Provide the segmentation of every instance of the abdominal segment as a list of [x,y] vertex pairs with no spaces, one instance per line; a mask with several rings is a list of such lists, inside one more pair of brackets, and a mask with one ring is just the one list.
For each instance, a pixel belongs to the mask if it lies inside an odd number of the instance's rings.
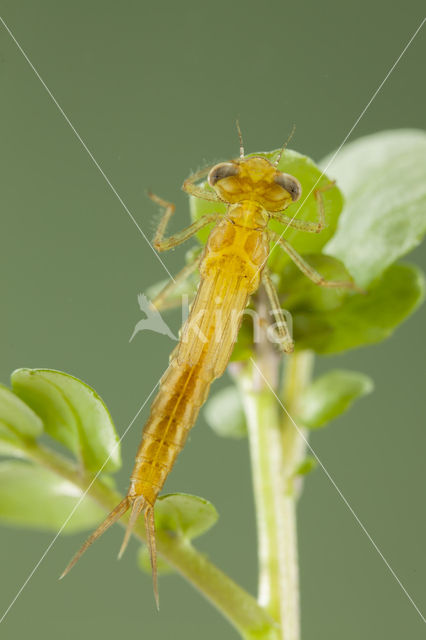
[[180,341],[173,353],[169,366],[161,380],[158,394],[151,407],[151,412],[145,427],[132,474],[128,496],[143,495],[148,503],[153,505],[180,451],[184,445],[188,434],[195,422],[200,408],[206,400],[212,380],[222,374],[227,365],[237,337],[243,311],[247,302],[248,294],[242,277],[226,278],[220,272],[213,278],[204,279],[200,284],[197,296],[188,319],[183,329]]
[[[200,267],[201,279],[189,316],[182,330],[179,343],[172,354],[170,364],[160,383],[160,390],[152,405],[150,415],[143,431],[142,441],[137,454],[128,495],[132,497],[143,496],[148,504],[153,505],[197,417],[200,408],[205,401],[212,381],[223,373],[230,359],[249,296],[259,286],[261,269],[267,256],[268,243],[260,229],[240,225],[225,218],[211,233]],[[247,207],[253,216],[258,209]],[[246,210],[241,206],[241,216]]]
[[137,453],[135,463],[130,482],[128,496],[138,496],[143,495],[149,504],[153,505],[180,451],[184,445],[189,431],[195,422],[200,408],[205,400],[212,380],[201,375],[200,366],[180,366],[174,358],[161,380],[159,392],[151,407],[150,415],[143,431],[142,440]]

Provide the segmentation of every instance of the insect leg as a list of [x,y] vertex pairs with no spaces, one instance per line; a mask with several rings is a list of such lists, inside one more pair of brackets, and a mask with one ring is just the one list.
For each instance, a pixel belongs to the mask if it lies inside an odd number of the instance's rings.
[[211,166],[203,169],[193,174],[186,179],[182,185],[182,189],[189,194],[199,198],[211,201],[220,202],[218,197],[214,191],[208,191],[203,187],[195,185],[197,182],[206,177],[214,165]]
[[168,238],[164,238],[164,234],[168,223],[175,210],[175,205],[164,200],[153,193],[148,193],[149,197],[156,203],[165,209],[165,211],[156,231],[153,242],[154,246],[157,251],[166,251],[184,242],[205,226],[217,220],[220,214],[214,213],[205,215],[187,227]]
[[281,308],[277,292],[267,268],[265,267],[262,273],[262,280],[271,308],[271,312],[275,321],[276,329],[279,339],[279,345],[282,351],[286,353],[292,353],[294,349],[294,342],[291,336],[288,324]]
[[196,259],[193,263],[187,265],[176,275],[174,280],[169,281],[151,301],[151,305],[158,311],[175,308],[180,305],[181,301],[180,297],[178,296],[174,298],[172,296],[192,273],[199,267],[199,259]]
[[327,280],[307,262],[300,255],[286,240],[274,232],[269,231],[269,235],[271,240],[280,244],[281,248],[286,252],[296,265],[311,281],[320,286],[335,288],[340,288],[354,289],[360,292],[362,292],[353,281],[333,281]]
[[322,187],[315,189],[314,194],[317,203],[318,215],[318,221],[314,222],[299,220],[293,218],[285,215],[280,212],[270,212],[271,217],[288,226],[303,231],[313,233],[319,233],[325,226],[325,214],[324,201],[322,195],[322,193],[329,190],[335,186],[335,180]]

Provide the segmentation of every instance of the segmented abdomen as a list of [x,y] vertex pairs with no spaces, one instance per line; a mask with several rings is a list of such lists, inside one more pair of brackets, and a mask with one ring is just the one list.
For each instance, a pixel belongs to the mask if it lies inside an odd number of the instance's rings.
[[[261,258],[257,247],[256,262],[239,251],[223,255],[223,248],[228,249],[236,240],[236,232],[228,222],[212,232],[200,270],[202,278],[189,317],[182,330],[179,343],[171,355],[170,365],[161,380],[158,394],[152,405],[149,417],[144,429],[141,443],[138,450],[129,488],[128,495],[133,497],[143,495],[149,504],[153,505],[196,419],[201,406],[205,401],[212,381],[223,373],[229,361],[249,295],[257,288]],[[237,232],[245,239],[253,236],[253,231],[248,229]],[[214,246],[219,235],[221,242]],[[241,236],[237,245],[241,246]]]
[[[218,356],[225,347],[227,352],[231,351],[239,329],[230,322],[220,329],[219,340],[217,344],[214,336],[216,329],[214,317],[210,316],[209,322],[200,329],[206,337],[206,342],[201,336],[194,324],[194,314],[199,312],[199,304],[194,304],[186,325],[193,323],[189,335],[183,330],[180,343],[174,351],[168,368],[160,381],[160,389],[152,405],[149,417],[143,431],[142,440],[136,456],[135,466],[131,475],[129,494],[133,496],[143,495],[149,503],[153,505],[180,451],[184,445],[188,434],[195,422],[200,408],[206,400],[211,383],[221,372],[217,368],[218,361],[223,362]],[[238,297],[240,312],[244,309],[247,299],[247,294]],[[210,282],[202,282],[199,288],[199,299],[203,299],[202,293],[205,285],[211,291]],[[196,360],[192,357],[185,357],[185,353],[197,354]],[[226,367],[229,356],[220,368]]]

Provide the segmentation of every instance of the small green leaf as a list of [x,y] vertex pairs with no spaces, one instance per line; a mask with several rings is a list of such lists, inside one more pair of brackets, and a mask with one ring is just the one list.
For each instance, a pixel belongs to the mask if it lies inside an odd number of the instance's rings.
[[308,456],[302,461],[295,471],[295,475],[305,476],[312,472],[317,467],[318,463],[316,459],[312,456]]
[[[209,501],[193,495],[181,493],[161,495],[155,504],[155,523],[157,532],[163,531],[190,540],[203,534],[215,524],[218,518],[218,514],[215,508]],[[138,565],[145,572],[151,575],[151,566],[149,554],[146,545],[142,545],[138,554]],[[169,574],[174,572],[174,568],[159,556],[157,560],[158,574]]]
[[303,393],[300,400],[299,420],[306,426],[310,428],[317,428],[322,427],[349,409],[355,400],[372,392],[374,385],[372,380],[364,374],[347,370],[335,370],[325,374],[314,381]]
[[33,412],[31,408],[6,386],[0,384],[0,439],[12,440],[22,436],[32,438],[38,437],[43,431],[43,423],[37,414]]
[[[314,191],[329,184],[330,180],[321,171],[310,158],[290,149],[286,149],[278,166],[279,170],[295,176],[302,185],[302,195],[300,200],[294,203],[286,209],[285,214],[298,220],[318,221],[318,207]],[[336,228],[338,218],[343,206],[343,196],[336,186],[322,193],[327,224],[326,228],[319,234],[305,233],[289,228],[275,220],[270,220],[269,227],[280,234],[285,230],[285,237],[299,253],[314,253],[319,251],[332,236]],[[209,213],[226,213],[226,204],[206,201],[199,198],[191,197],[190,202],[191,217],[194,221]],[[274,271],[279,272],[283,265],[289,261],[288,255],[277,247],[272,254],[269,260],[269,265]],[[198,233],[199,242],[205,243],[212,226],[210,225]],[[277,156],[278,150],[272,152],[249,154],[265,157],[271,160]]]
[[188,494],[180,493],[162,495],[157,501],[155,508],[155,521],[157,531],[165,531],[174,533],[187,539],[192,539],[201,535],[213,526],[218,518],[218,514],[214,506],[208,501],[200,497]]
[[[144,544],[140,546],[138,553],[138,565],[141,570],[151,576],[152,572],[150,557],[149,552],[147,546]],[[175,570],[167,561],[163,559],[161,555],[157,555],[157,573],[160,575],[166,575],[171,574],[175,572]]]
[[14,390],[41,418],[49,435],[63,444],[82,460],[84,465],[88,470],[95,471],[102,467],[105,472],[117,470],[121,465],[120,452],[117,435],[110,415],[102,400],[93,389],[75,377],[59,371],[44,369],[18,369],[12,375],[12,385]]
[[302,309],[291,310],[293,317],[293,327],[296,344],[296,349],[311,349],[320,354],[338,353],[350,349],[379,342],[390,336],[399,324],[405,320],[419,305],[424,298],[425,283],[423,273],[416,267],[405,264],[395,264],[388,268],[381,278],[370,286],[366,294],[352,294],[347,296],[342,304],[336,309],[321,311]]
[[[354,291],[343,287],[323,287],[315,284],[292,262],[285,266],[280,275],[278,290],[280,299],[284,308],[292,312],[303,310],[313,312],[330,311],[342,306],[346,299],[355,296]],[[327,280],[344,282],[353,281],[341,260],[321,254],[310,254],[305,257],[306,261]]]
[[77,420],[72,408],[63,395],[60,389],[53,385],[35,370],[19,369],[12,373],[11,379],[13,388],[16,394],[20,396],[41,418],[49,435],[73,451],[76,455],[80,454]]
[[204,417],[211,428],[220,436],[234,438],[241,438],[247,435],[247,427],[241,400],[238,390],[235,386],[231,385],[221,390],[210,397],[205,406],[204,411]]
[[[360,286],[366,286],[385,271],[387,267],[419,244],[426,229],[426,132],[414,130],[398,130],[382,132],[361,138],[345,146],[331,163],[329,170],[345,194],[346,204],[336,233],[325,249],[326,253],[341,259]],[[331,156],[321,161],[321,166],[327,167]]]
[[[14,460],[0,462],[0,520],[11,525],[53,531],[58,531],[82,496],[82,490],[72,483],[60,477],[54,473],[39,466]],[[106,513],[89,498],[85,496],[64,529],[64,533],[72,533],[96,526]]]

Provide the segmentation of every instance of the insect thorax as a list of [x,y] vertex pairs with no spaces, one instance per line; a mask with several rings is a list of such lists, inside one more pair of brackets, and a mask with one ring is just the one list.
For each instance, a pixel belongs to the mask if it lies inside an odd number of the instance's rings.
[[265,230],[268,219],[268,215],[258,203],[249,201],[230,206],[227,213],[223,219],[212,231],[209,237],[201,269],[202,275],[206,276],[214,273],[217,269],[226,271],[231,279],[233,276],[246,278],[250,283],[249,289],[253,291],[257,288],[260,275],[259,271],[267,259],[269,247],[268,237]]

